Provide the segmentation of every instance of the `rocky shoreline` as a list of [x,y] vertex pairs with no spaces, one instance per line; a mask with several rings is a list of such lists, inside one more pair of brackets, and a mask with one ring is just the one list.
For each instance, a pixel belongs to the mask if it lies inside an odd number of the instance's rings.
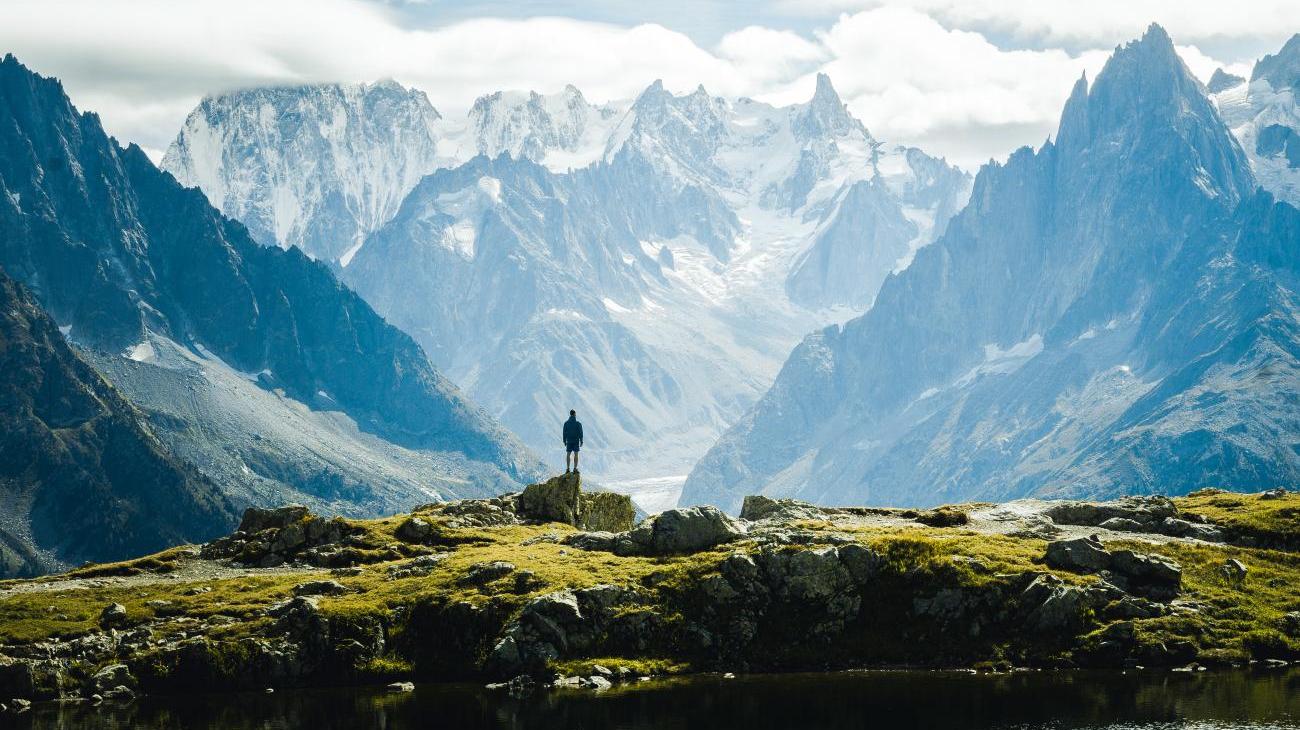
[[1291,550],[1300,535],[1300,497],[1280,490],[1248,495],[1206,490],[1182,498],[1136,497],[1100,503],[1027,501],[914,510],[817,507],[796,501],[749,497],[738,519],[710,507],[676,508],[635,523],[635,512],[626,496],[582,490],[577,477],[566,475],[503,497],[428,505],[382,521],[322,518],[299,506],[249,510],[232,536],[118,564],[90,565],[58,576],[0,583],[0,702],[15,710],[34,700],[128,701],[137,694],[379,683],[404,692],[415,681],[472,680],[517,693],[546,686],[601,688],[660,674],[912,667],[994,670],[1089,667],[1192,669],[1259,663],[1277,667],[1300,658],[1300,557]]

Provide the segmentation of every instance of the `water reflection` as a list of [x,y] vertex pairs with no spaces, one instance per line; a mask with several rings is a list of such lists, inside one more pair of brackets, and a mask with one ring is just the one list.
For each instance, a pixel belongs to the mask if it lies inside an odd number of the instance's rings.
[[711,676],[633,685],[597,695],[587,692],[539,693],[521,700],[474,685],[423,685],[411,694],[394,695],[371,689],[281,691],[277,693],[145,698],[132,705],[94,708],[83,705],[44,705],[18,716],[4,715],[0,727],[33,728],[145,728],[221,730],[267,730],[277,728],[381,728],[385,730],[416,728],[512,729],[517,728],[618,728],[626,730],[688,728],[763,730],[769,728],[887,728],[891,730],[918,728],[1016,728],[1025,730],[1083,728],[1202,728],[1206,729],[1300,727],[1300,672],[1148,673],[1026,673],[978,676],[956,673],[868,672],[862,673],[767,675],[727,679]]

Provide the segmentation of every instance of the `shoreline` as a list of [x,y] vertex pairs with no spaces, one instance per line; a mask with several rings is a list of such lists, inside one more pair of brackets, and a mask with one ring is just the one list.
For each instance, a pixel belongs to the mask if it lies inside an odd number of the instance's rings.
[[1300,496],[1276,490],[1248,495],[1210,490],[1174,499],[1145,496],[1097,503],[1034,501],[949,506],[932,510],[822,508],[789,500],[749,499],[739,520],[710,508],[671,509],[638,523],[626,496],[583,492],[577,478],[557,478],[499,498],[435,504],[381,520],[325,519],[299,507],[248,511],[238,532],[202,546],[184,546],[123,563],[87,566],[56,576],[0,584],[0,698],[126,701],[138,696],[314,687],[371,687],[403,682],[492,684],[503,690],[627,687],[679,678],[851,672],[1030,673],[1044,670],[1198,672],[1230,667],[1273,671],[1300,658],[1300,563],[1295,554]]

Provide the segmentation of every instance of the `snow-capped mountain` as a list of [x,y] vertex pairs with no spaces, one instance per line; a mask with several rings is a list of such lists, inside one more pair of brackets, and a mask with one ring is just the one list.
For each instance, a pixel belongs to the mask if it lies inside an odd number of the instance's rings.
[[206,474],[237,507],[301,499],[334,512],[375,514],[445,497],[500,493],[542,473],[536,457],[441,375],[411,338],[386,322],[321,264],[297,250],[258,245],[243,226],[220,215],[197,190],[184,188],[153,165],[139,147],[122,148],[105,133],[96,115],[75,110],[57,80],[41,78],[8,56],[0,64],[0,148],[9,151],[0,157],[0,267],[31,290],[68,340],[125,396],[140,407],[166,450]]
[[214,207],[245,224],[257,240],[266,245],[297,246],[314,258],[347,264],[365,237],[389,220],[419,179],[449,160],[439,149],[445,123],[423,93],[388,80],[370,84],[333,84],[252,89],[206,98],[191,113],[160,165],[186,187],[200,187]]
[[[902,266],[963,203],[970,189],[968,175],[917,150],[880,145],[846,109],[824,76],[811,102],[782,108],[746,99],[731,101],[700,90],[678,97],[654,82],[609,129],[600,156],[587,167],[557,170],[555,152],[592,154],[593,144],[530,131],[551,128],[555,104],[531,95],[519,115],[498,113],[505,97],[484,97],[476,107],[487,117],[524,120],[507,132],[492,126],[500,155],[431,174],[414,189],[392,222],[369,239],[343,276],[388,319],[414,335],[450,375],[526,441],[540,449],[552,449],[559,416],[576,407],[588,425],[592,473],[614,480],[680,474],[761,393],[792,346],[808,331],[863,309],[886,274]],[[874,217],[856,209],[863,197],[873,200]],[[562,109],[583,108],[576,92],[565,92],[573,104]]]
[[477,99],[469,113],[467,134],[460,135],[472,140],[467,157],[477,153],[493,158],[506,154],[517,159],[528,159],[539,163],[556,172],[588,166],[602,156],[613,127],[626,111],[626,104],[591,105],[577,88],[569,84],[558,94],[544,95],[533,92],[497,92]]
[[910,267],[885,281],[872,308],[860,317],[811,335],[791,354],[771,389],[700,461],[686,483],[682,501],[738,508],[741,496],[757,491],[827,503],[928,504],[1043,494],[1096,496],[1132,492],[1178,493],[1209,485],[1245,488],[1293,483],[1300,475],[1295,439],[1300,368],[1300,299],[1295,276],[1300,260],[1300,211],[1257,189],[1246,155],[1158,25],[1141,39],[1118,49],[1092,85],[1080,80],[1064,109],[1056,140],[981,169],[969,203],[936,242],[918,251]]
[[1279,198],[1300,206],[1300,107],[1297,103],[1297,95],[1300,91],[1300,34],[1295,34],[1277,54],[1266,56],[1257,63],[1249,80],[1217,74],[1209,86],[1219,110],[1245,149],[1260,184]]

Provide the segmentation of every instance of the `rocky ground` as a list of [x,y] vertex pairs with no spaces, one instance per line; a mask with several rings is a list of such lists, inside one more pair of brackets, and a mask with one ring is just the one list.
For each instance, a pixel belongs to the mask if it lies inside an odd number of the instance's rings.
[[515,692],[545,685],[598,687],[654,674],[700,671],[761,671],[899,666],[1005,669],[1016,667],[1154,667],[1182,669],[1261,662],[1279,666],[1300,656],[1300,496],[1280,490],[1250,495],[1205,490],[1183,498],[1137,497],[1106,503],[1026,501],[913,510],[817,507],[796,501],[749,497],[738,520],[710,507],[675,508],[641,521],[624,495],[582,492],[578,478],[566,475],[500,498],[432,504],[383,520],[325,519],[300,506],[248,511],[236,533],[202,546],[183,546],[125,563],[85,566],[65,574],[0,584],[0,702],[14,708],[38,699],[128,700],[139,693],[383,682],[400,691],[420,679],[479,679]]

